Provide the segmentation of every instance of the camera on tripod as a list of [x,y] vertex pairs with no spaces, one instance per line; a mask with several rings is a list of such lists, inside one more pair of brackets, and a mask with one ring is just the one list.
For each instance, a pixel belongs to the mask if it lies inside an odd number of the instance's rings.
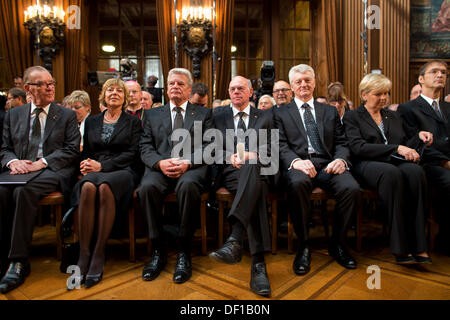
[[271,96],[273,91],[273,86],[275,82],[275,76],[276,78],[275,71],[274,62],[272,61],[264,61],[262,64],[260,71],[260,87],[256,90],[255,91],[256,101],[254,101],[257,106],[258,102],[258,101],[260,97],[267,94]]
[[126,82],[126,81],[133,80],[135,81],[137,78],[137,64],[129,59],[125,58],[120,60],[120,65],[121,71],[98,71],[88,72],[88,84],[91,86],[103,85],[108,79],[115,78],[119,78]]

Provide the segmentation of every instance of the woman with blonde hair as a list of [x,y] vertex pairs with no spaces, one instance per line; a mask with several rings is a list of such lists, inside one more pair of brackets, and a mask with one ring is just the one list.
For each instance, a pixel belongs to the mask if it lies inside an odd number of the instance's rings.
[[434,140],[431,133],[422,131],[415,136],[408,140],[404,131],[402,121],[397,113],[384,108],[387,103],[392,84],[388,78],[380,74],[369,74],[364,77],[359,86],[360,95],[363,103],[358,109],[346,112],[343,120],[346,134],[353,159],[353,165],[352,172],[363,186],[377,191],[382,207],[387,214],[390,233],[390,249],[398,264],[431,263],[431,259],[427,253],[427,244],[425,232],[425,224],[427,196],[427,183],[425,173],[418,164],[421,157],[420,152]]
[[[72,206],[78,206],[78,221],[80,252],[79,259],[77,264],[80,269],[83,282],[86,288],[92,287],[102,280],[103,271],[105,260],[105,247],[114,223],[116,215],[126,211],[131,203],[133,192],[138,182],[138,178],[135,172],[136,165],[135,161],[139,158],[138,145],[141,132],[141,127],[139,119],[124,112],[129,99],[128,89],[123,81],[119,79],[109,79],[104,83],[100,97],[100,101],[107,109],[102,113],[88,117],[85,124],[84,145],[80,167],[80,171],[83,176],[74,188],[72,196]],[[91,243],[95,243],[94,250],[90,251]],[[95,233],[96,239],[92,241]]]

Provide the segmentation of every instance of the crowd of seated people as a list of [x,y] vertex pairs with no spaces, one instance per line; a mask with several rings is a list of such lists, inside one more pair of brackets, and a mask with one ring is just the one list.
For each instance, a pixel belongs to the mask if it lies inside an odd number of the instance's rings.
[[[228,86],[229,99],[217,100],[208,109],[209,88],[201,83],[194,84],[191,72],[182,68],[173,68],[167,75],[166,91],[168,102],[161,106],[155,77],[149,77],[149,88],[155,89],[149,94],[136,82],[111,79],[104,83],[99,99],[101,113],[91,115],[91,99],[86,91],[76,90],[66,97],[62,106],[55,103],[55,82],[48,70],[37,66],[28,68],[23,75],[23,88],[13,88],[8,93],[8,111],[0,113],[2,126],[1,172],[23,176],[27,184],[0,184],[0,293],[6,293],[22,285],[30,272],[30,247],[39,200],[54,191],[61,191],[70,207],[78,211],[77,220],[80,249],[77,265],[80,270],[80,283],[89,288],[101,282],[106,261],[105,248],[115,221],[133,205],[133,193],[144,217],[152,247],[149,260],[142,270],[142,279],[147,282],[156,279],[167,265],[168,239],[163,227],[163,205],[166,196],[175,192],[177,226],[175,234],[177,252],[172,282],[180,284],[190,280],[193,271],[191,259],[192,241],[198,218],[202,193],[224,187],[235,196],[227,217],[231,233],[222,247],[210,253],[210,258],[222,263],[235,264],[241,262],[245,238],[252,256],[250,289],[258,295],[270,296],[271,288],[264,256],[272,246],[265,197],[274,181],[270,176],[278,174],[277,186],[286,193],[288,210],[298,239],[298,250],[292,262],[292,272],[301,277],[311,270],[311,245],[308,230],[311,192],[316,187],[322,188],[337,200],[333,220],[333,232],[328,245],[328,253],[344,268],[355,269],[358,263],[346,246],[347,230],[362,201],[361,189],[376,190],[388,226],[391,251],[397,264],[423,264],[432,262],[426,239],[426,220],[429,215],[429,195],[438,194],[432,199],[439,225],[438,248],[449,255],[450,221],[445,201],[450,194],[450,105],[441,95],[447,81],[448,65],[438,60],[424,64],[418,77],[420,92],[412,100],[399,105],[397,111],[388,108],[391,88],[397,85],[381,74],[367,74],[358,85],[362,104],[355,110],[347,98],[343,84],[336,82],[329,85],[326,97],[315,99],[316,77],[313,67],[303,64],[290,68],[289,81],[279,80],[274,83],[272,95],[261,96],[257,108],[249,102],[254,94],[251,81],[241,76],[233,77]],[[215,145],[212,162],[205,159],[211,141],[204,136],[196,137],[200,125],[202,134],[211,129],[227,138],[231,131],[231,144]],[[272,129],[279,130],[278,152],[273,151],[270,141]],[[279,166],[269,176],[261,173],[271,168],[274,156]],[[262,133],[268,133],[268,140],[259,140]],[[256,143],[251,142],[252,133],[256,133]]]

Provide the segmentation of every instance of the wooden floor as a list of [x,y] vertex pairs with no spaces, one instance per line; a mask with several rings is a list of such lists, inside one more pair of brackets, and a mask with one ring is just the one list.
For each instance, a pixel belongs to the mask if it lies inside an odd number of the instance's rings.
[[[23,286],[5,295],[0,295],[0,300],[55,300],[82,300],[87,299],[114,300],[118,299],[129,300],[249,300],[267,299],[252,293],[249,287],[251,259],[247,251],[241,263],[233,266],[221,264],[199,254],[200,243],[196,244],[193,260],[193,274],[191,280],[179,286],[171,281],[175,260],[175,250],[171,253],[167,266],[159,277],[151,282],[144,282],[141,278],[142,269],[146,261],[146,244],[144,238],[137,243],[138,259],[136,263],[128,263],[128,241],[110,240],[107,247],[108,255],[103,281],[93,288],[70,291],[66,290],[67,275],[59,272],[59,264],[56,258],[54,227],[49,226],[37,228],[34,236],[32,254],[32,272]],[[392,300],[403,299],[450,300],[450,258],[436,253],[432,253],[433,265],[406,267],[396,265],[387,247],[386,241],[378,224],[369,224],[364,227],[364,250],[359,253],[353,251],[358,263],[357,270],[347,270],[340,266],[328,255],[323,237],[322,227],[315,227],[312,233],[319,234],[313,240],[312,269],[306,276],[296,276],[292,270],[292,262],[295,256],[288,253],[285,239],[280,239],[279,244],[280,249],[277,255],[267,254],[266,259],[272,290],[271,300],[337,300],[342,299],[363,300]],[[366,285],[368,276],[367,267],[375,264],[381,268],[381,289],[369,290]],[[213,247],[215,243],[209,242],[209,248]]]

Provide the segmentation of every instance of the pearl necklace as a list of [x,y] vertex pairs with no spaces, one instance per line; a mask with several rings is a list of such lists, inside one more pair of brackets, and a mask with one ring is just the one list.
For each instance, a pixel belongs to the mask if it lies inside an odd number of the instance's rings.
[[109,112],[110,111],[106,111],[104,117],[104,122],[109,123],[116,123],[118,121],[118,117],[119,118],[121,113],[118,114],[117,117],[113,118],[110,117]]

